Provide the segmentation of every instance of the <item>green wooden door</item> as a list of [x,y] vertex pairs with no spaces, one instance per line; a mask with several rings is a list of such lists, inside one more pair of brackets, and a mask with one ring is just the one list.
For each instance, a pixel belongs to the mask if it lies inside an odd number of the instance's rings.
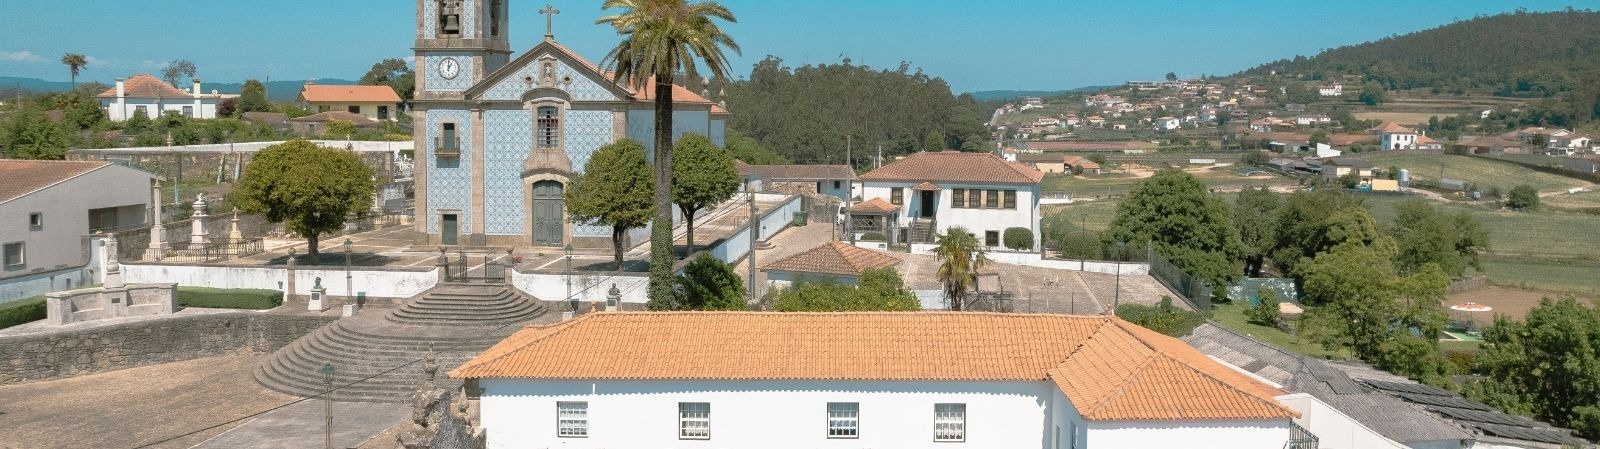
[[440,231],[441,229],[441,244],[446,245],[456,245],[458,241],[458,219],[456,214],[444,214],[441,217]]
[[541,181],[534,184],[533,191],[532,220],[533,244],[543,246],[561,246],[563,242],[563,186],[559,182],[551,181]]

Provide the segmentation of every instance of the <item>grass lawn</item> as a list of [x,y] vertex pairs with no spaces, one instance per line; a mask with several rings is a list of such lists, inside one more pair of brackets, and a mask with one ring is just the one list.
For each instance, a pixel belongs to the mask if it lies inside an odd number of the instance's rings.
[[1108,228],[1115,215],[1119,201],[1114,199],[1107,200],[1081,201],[1064,205],[1054,205],[1042,206],[1042,214],[1045,227],[1052,227],[1067,224],[1074,228],[1084,227],[1092,231],[1102,231]]
[[[1600,235],[1600,217],[1577,213],[1548,210],[1521,212],[1497,210],[1466,205],[1431,203],[1449,213],[1465,211],[1478,221],[1490,235],[1490,254],[1494,256],[1530,259],[1600,261],[1600,245],[1594,244],[1594,236]],[[1395,216],[1394,207],[1411,198],[1403,196],[1361,196],[1376,220],[1383,226],[1391,226]],[[1600,272],[1588,271],[1588,277],[1600,277]]]
[[1212,309],[1212,320],[1225,327],[1300,354],[1331,359],[1350,359],[1354,356],[1345,350],[1329,350],[1316,343],[1271,327],[1263,326],[1248,322],[1245,313],[1247,304],[1242,301],[1219,304]]
[[1572,194],[1560,194],[1547,197],[1541,198],[1541,204],[1552,208],[1572,210],[1600,208],[1600,191],[1588,191]]
[[1557,175],[1539,172],[1511,163],[1457,155],[1413,154],[1402,154],[1380,153],[1365,158],[1380,168],[1395,166],[1408,169],[1413,179],[1438,182],[1442,166],[1444,178],[1462,180],[1477,185],[1486,190],[1494,185],[1506,191],[1518,184],[1530,184],[1542,191],[1554,191],[1587,185],[1584,181]]

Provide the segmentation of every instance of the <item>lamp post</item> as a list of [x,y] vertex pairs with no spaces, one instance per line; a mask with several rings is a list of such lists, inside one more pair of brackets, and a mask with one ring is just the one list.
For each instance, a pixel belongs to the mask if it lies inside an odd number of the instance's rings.
[[331,434],[331,428],[333,420],[331,412],[331,403],[332,383],[335,367],[331,362],[327,362],[322,366],[321,371],[324,380],[325,388],[324,400],[325,406],[325,449],[333,449]]
[[571,280],[572,272],[571,268],[572,254],[573,249],[570,243],[564,247],[564,251],[566,262],[566,299],[569,303],[572,310],[575,314],[577,311],[577,305],[572,296],[572,287]]
[[1115,315],[1116,308],[1120,305],[1120,272],[1126,246],[1126,242],[1118,240],[1115,244],[1117,249],[1116,288],[1114,296],[1114,301],[1112,310],[1112,314]]
[[343,247],[345,259],[346,288],[347,298],[346,304],[353,304],[355,299],[355,294],[353,290],[353,283],[351,269],[351,258],[353,246],[353,241],[347,238],[343,243]]

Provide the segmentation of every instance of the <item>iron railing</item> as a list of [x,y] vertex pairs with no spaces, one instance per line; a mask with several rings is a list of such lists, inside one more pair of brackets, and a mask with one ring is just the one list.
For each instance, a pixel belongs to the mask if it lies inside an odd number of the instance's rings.
[[176,249],[172,250],[164,257],[162,261],[179,262],[209,262],[249,256],[264,252],[262,239],[257,238],[238,242],[214,242],[213,244],[198,248]]

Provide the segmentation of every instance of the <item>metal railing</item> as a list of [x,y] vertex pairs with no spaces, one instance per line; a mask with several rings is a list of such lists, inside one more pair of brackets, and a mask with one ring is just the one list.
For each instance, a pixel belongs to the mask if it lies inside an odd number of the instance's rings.
[[1318,449],[1319,443],[1319,438],[1308,430],[1292,422],[1290,422],[1291,432],[1289,441],[1284,445],[1285,449]]
[[249,256],[262,253],[264,249],[262,239],[257,238],[238,242],[218,242],[199,248],[177,249],[171,250],[162,260],[173,262],[209,262]]

